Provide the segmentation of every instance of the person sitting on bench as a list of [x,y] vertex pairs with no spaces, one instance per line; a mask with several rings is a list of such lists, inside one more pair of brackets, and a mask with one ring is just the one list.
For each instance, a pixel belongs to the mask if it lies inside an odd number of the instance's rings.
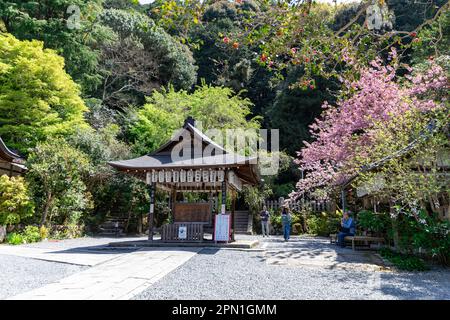
[[354,236],[355,234],[355,225],[354,220],[350,217],[351,213],[350,211],[344,211],[342,220],[341,221],[341,230],[338,235],[338,239],[337,244],[342,247],[344,248],[345,246],[345,237],[348,236]]

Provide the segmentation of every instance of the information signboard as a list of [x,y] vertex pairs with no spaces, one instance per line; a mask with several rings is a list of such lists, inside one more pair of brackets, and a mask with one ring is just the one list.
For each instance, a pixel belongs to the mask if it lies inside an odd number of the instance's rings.
[[231,226],[230,221],[231,223],[230,215],[228,214],[219,214],[215,216],[214,241],[224,241],[228,242],[230,240]]

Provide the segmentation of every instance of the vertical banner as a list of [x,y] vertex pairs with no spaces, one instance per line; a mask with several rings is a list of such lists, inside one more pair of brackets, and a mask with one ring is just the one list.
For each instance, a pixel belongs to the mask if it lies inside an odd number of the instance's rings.
[[222,201],[221,210],[221,214],[225,214],[226,212],[226,183],[224,180],[222,183]]
[[152,183],[149,187],[150,203],[149,213],[148,216],[148,240],[153,241],[153,221],[154,213],[155,195],[156,183]]

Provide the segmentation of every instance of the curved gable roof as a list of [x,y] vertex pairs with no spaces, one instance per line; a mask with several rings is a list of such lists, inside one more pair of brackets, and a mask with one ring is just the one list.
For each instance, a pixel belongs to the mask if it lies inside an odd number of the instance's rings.
[[10,162],[15,162],[20,163],[22,162],[22,158],[17,154],[9,149],[1,138],[0,136],[0,159]]

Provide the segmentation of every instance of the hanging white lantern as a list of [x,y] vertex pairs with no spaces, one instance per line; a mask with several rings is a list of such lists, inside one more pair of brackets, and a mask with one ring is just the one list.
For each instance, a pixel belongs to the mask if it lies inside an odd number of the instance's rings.
[[172,180],[172,171],[166,171],[165,174],[165,182],[171,182]]
[[185,170],[180,170],[180,182],[184,183],[185,181],[186,183],[187,174]]
[[194,174],[193,170],[189,170],[188,172],[187,170],[187,182],[193,182],[194,178]]
[[164,182],[165,174],[164,170],[160,170],[162,171],[159,171],[158,182],[162,183]]
[[172,179],[174,183],[178,183],[180,179],[180,172],[178,170],[174,170],[176,171],[173,171],[172,175]]
[[202,171],[202,178],[203,182],[208,183],[206,182],[210,182],[209,181],[210,172],[206,170]]
[[151,174],[152,173],[148,172],[146,174],[146,184],[151,184]]
[[218,173],[218,180],[219,182],[223,182],[225,179],[225,171],[223,170],[219,170]]
[[158,172],[156,171],[152,171],[151,176],[151,181],[154,183],[158,182]]
[[202,176],[202,171],[200,170],[196,170],[194,175],[195,181],[196,182],[201,182]]
[[210,173],[210,181],[212,182],[216,182],[217,176],[217,171],[215,170],[211,170]]

